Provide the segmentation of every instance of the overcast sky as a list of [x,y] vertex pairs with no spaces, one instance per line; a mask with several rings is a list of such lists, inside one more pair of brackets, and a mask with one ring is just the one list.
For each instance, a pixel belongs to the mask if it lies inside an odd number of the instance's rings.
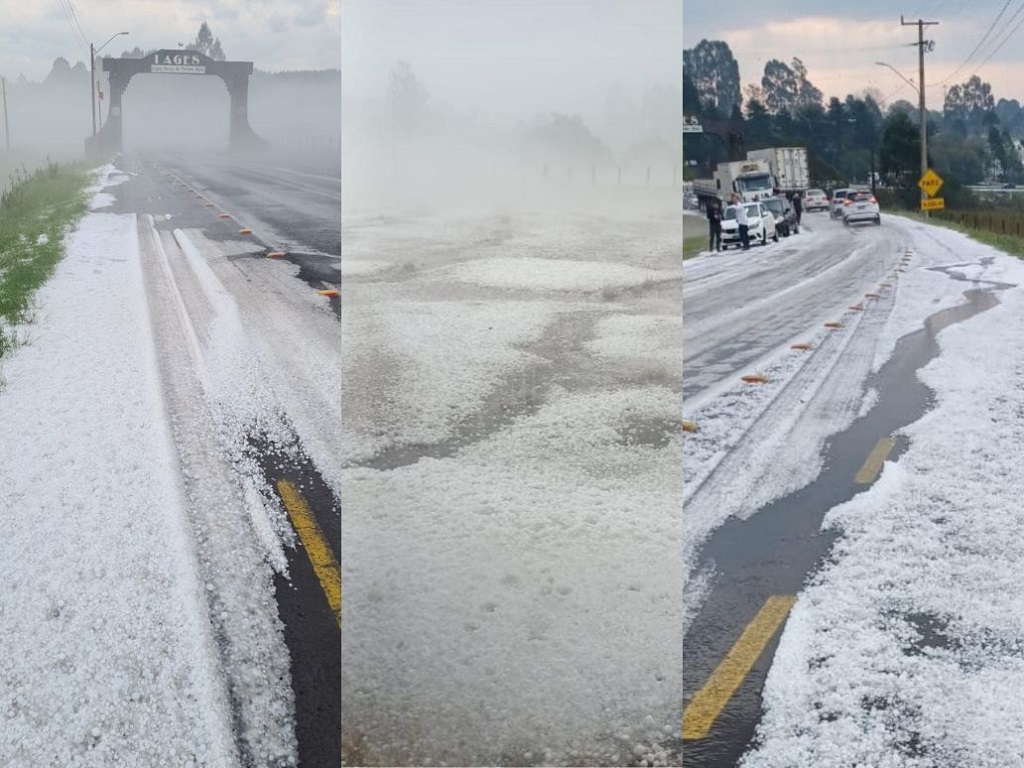
[[383,98],[387,90],[389,72],[397,61],[406,59],[434,102],[447,102],[460,110],[490,115],[525,117],[552,111],[593,116],[600,111],[610,88],[616,85],[637,99],[645,87],[661,84],[681,88],[682,0],[344,0],[342,32],[343,86],[345,95],[361,98]]
[[[100,47],[116,32],[127,31],[131,34],[115,39],[102,53],[117,55],[136,46],[143,49],[168,48],[193,41],[201,23],[206,20],[214,36],[219,37],[228,60],[253,61],[258,69],[269,71],[339,68],[340,56],[340,0],[0,0],[0,75],[13,79],[23,73],[29,80],[38,81],[46,77],[55,59],[63,56],[73,65],[80,60],[88,65],[88,43]],[[77,34],[69,17],[72,11],[85,38]]]
[[[727,41],[738,62],[742,84],[759,83],[766,62],[774,58],[790,63],[797,56],[807,65],[809,79],[828,97],[862,93],[866,87],[876,87],[887,100],[906,99],[916,104],[918,92],[876,61],[887,62],[916,84],[918,79],[917,26],[900,26],[901,13],[906,21],[922,19],[941,23],[925,29],[925,39],[935,41],[935,51],[926,55],[926,94],[928,109],[941,109],[944,87],[963,83],[974,73],[992,85],[994,97],[1024,101],[1024,57],[1020,56],[1024,38],[1024,3],[999,0],[975,0],[969,3],[944,0],[906,0],[902,3],[885,0],[860,0],[856,3],[795,0],[768,3],[749,0],[735,0],[726,4],[684,0],[684,48],[693,48],[702,38]],[[971,60],[957,71],[980,42],[981,46]],[[991,26],[992,34],[982,42]],[[996,21],[1003,7],[1006,13]]]

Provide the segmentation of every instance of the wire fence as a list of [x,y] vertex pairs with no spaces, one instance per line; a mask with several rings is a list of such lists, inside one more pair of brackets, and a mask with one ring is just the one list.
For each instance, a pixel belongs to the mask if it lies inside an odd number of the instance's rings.
[[602,187],[615,186],[675,186],[681,183],[681,166],[652,165],[639,165],[591,166],[543,164],[542,166],[524,169],[528,172],[538,173],[543,181],[556,184]]
[[[533,188],[539,186],[555,188],[674,187],[682,184],[681,166],[661,165],[623,165],[607,166],[534,163],[518,165],[498,162],[481,161],[471,165],[463,163],[447,163],[442,159],[391,159],[375,164],[372,175],[383,181],[400,182],[413,178],[433,177],[439,181],[457,179]],[[342,165],[363,165],[355,158],[347,159],[342,147]]]
[[964,227],[1000,235],[1010,235],[1020,238],[1024,232],[1024,213],[1016,211],[982,210],[952,211],[947,210],[931,213],[935,217],[954,222]]

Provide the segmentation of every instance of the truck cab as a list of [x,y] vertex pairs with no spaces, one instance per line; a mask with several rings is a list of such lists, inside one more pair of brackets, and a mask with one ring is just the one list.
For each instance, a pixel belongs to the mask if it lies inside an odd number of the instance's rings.
[[715,174],[716,185],[724,198],[728,199],[732,192],[736,192],[744,202],[749,202],[769,196],[774,193],[774,178],[770,168],[764,161],[753,161],[747,160],[720,164]]

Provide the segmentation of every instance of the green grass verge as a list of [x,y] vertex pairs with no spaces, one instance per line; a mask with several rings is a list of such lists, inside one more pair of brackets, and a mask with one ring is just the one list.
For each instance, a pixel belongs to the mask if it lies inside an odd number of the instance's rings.
[[47,163],[32,173],[16,173],[0,192],[0,358],[19,345],[19,328],[32,321],[32,295],[49,278],[64,254],[64,236],[70,232],[87,210],[88,198],[85,190],[91,179],[90,171],[82,166]]
[[707,250],[708,242],[708,235],[705,231],[699,234],[684,234],[683,245],[683,259],[691,258],[699,254],[702,250]]

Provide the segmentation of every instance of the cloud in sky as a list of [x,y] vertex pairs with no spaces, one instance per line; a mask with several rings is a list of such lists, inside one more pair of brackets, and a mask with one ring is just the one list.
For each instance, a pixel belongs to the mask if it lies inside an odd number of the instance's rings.
[[[784,4],[771,4],[771,20],[765,20],[765,4],[739,0],[726,15],[709,4],[685,4],[683,46],[690,49],[702,39],[727,41],[737,59],[743,84],[759,83],[766,62],[775,58],[789,63],[796,56],[806,64],[811,81],[828,97],[862,93],[867,88],[877,89],[884,99],[917,101],[917,92],[890,70],[875,64],[878,60],[890,64],[915,83],[918,79],[917,26],[901,26],[899,11],[905,11],[904,20],[940,21],[938,26],[925,27],[925,39],[935,41],[935,50],[926,55],[926,94],[929,108],[941,108],[943,87],[965,82],[973,72],[992,85],[996,98],[1024,100],[1024,59],[1019,53],[1024,31],[1008,12],[969,64],[949,78],[977,45],[998,14],[1002,3],[954,6],[943,4],[938,14],[932,15],[927,2],[909,3],[905,9],[894,6],[887,0],[869,0],[827,8],[820,2],[792,0]],[[978,67],[1005,36],[1006,42],[984,66]]]
[[194,39],[201,23],[207,21],[229,59],[253,61],[258,69],[270,71],[338,68],[340,64],[340,0],[185,0],[70,0],[85,37],[85,43],[76,34],[60,2],[27,2],[23,0],[0,0],[0,75],[13,79],[22,73],[30,80],[40,81],[47,75],[55,59],[62,56],[72,63],[88,60],[88,42],[100,47],[115,31],[129,31],[131,35],[114,39],[103,53],[117,55],[136,46],[144,49],[171,48]]

